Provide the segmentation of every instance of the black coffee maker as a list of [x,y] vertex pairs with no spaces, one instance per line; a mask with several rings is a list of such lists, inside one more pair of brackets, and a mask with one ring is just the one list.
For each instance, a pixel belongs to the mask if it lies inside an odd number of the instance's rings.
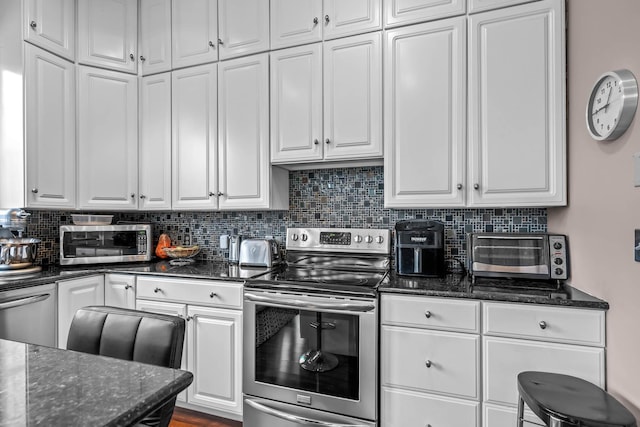
[[444,224],[438,221],[426,220],[408,220],[397,222],[395,226],[395,238],[396,270],[399,275],[405,275],[431,277],[439,277],[445,275],[446,271],[444,256]]

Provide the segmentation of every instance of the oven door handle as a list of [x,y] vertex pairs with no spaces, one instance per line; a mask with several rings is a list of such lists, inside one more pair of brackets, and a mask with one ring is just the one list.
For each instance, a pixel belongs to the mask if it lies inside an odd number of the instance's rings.
[[324,427],[369,427],[368,425],[362,424],[346,424],[342,423],[338,424],[309,418],[291,414],[267,406],[252,399],[245,398],[245,402],[256,410],[294,423],[297,425],[304,425]]
[[266,296],[262,296],[250,293],[245,293],[245,298],[249,301],[261,303],[267,303],[283,307],[303,308],[308,310],[313,309],[321,310],[325,309],[345,311],[367,312],[375,309],[375,305],[371,303],[354,301],[347,303],[337,303],[333,302],[329,303],[324,303],[312,301],[304,301],[295,299],[289,300],[284,300]]
[[50,294],[40,294],[42,295],[28,296],[30,297],[21,298],[13,300],[9,300],[5,302],[0,302],[0,310],[3,310],[22,306],[30,304],[39,302],[45,300],[49,298]]

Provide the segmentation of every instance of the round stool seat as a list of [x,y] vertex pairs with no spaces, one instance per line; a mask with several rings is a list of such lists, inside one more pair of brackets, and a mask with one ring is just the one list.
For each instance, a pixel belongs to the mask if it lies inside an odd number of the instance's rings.
[[620,403],[608,393],[591,383],[576,377],[566,375],[543,372],[526,371],[518,375],[518,389],[521,397],[530,409],[549,426],[551,417],[569,425],[589,427],[637,427],[636,421],[633,415]]

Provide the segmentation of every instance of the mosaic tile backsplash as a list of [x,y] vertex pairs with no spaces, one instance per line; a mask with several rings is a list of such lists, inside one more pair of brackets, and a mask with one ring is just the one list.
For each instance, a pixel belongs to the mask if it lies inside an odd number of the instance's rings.
[[[114,213],[114,221],[134,221],[154,224],[154,244],[161,233],[168,233],[175,244],[197,244],[203,247],[198,259],[209,260],[227,259],[228,252],[219,248],[219,235],[238,234],[247,237],[262,237],[271,236],[284,243],[287,227],[320,227],[393,228],[397,220],[414,219],[430,219],[442,221],[445,225],[446,234],[445,245],[447,258],[456,259],[466,265],[466,233],[473,231],[547,232],[547,212],[545,208],[494,209],[384,209],[383,196],[383,168],[373,167],[290,171],[290,209],[286,211],[196,212],[150,212]],[[30,211],[32,215],[27,228],[27,236],[40,238],[42,243],[39,249],[39,264],[57,263],[59,254],[59,225],[71,224],[70,212],[46,211]],[[451,261],[450,268],[457,269],[458,262]]]

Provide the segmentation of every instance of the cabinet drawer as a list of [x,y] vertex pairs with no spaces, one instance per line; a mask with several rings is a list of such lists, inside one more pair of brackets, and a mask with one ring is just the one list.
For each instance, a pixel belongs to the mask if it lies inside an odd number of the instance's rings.
[[382,385],[443,394],[456,397],[479,399],[479,381],[480,337],[476,335],[455,333],[440,331],[429,331],[412,328],[404,328],[384,325],[381,329],[381,379]]
[[459,426],[472,427],[479,426],[479,414],[480,410],[478,402],[428,395],[402,390],[383,388],[381,399],[381,426],[388,427],[426,426]]
[[140,298],[164,301],[174,301],[186,303],[195,303],[201,305],[207,305],[240,309],[242,306],[242,282],[232,282],[167,278],[163,277],[137,277],[137,297]]
[[605,346],[605,318],[604,311],[572,308],[498,303],[483,303],[483,334],[489,335],[522,338],[578,344],[582,345]]
[[381,320],[383,324],[465,332],[479,333],[480,302],[451,299],[397,295],[382,295]]
[[[517,416],[517,408],[489,405],[491,404],[483,404],[482,411],[483,426],[492,427],[511,427],[516,426]],[[524,425],[526,426],[535,425],[546,425],[538,417],[525,407],[524,418],[526,421]]]
[[534,341],[489,337],[484,337],[483,342],[483,395],[484,401],[501,405],[510,405],[514,407],[517,403],[517,375],[523,371],[544,371],[577,376],[603,388],[605,383],[604,368],[605,364],[604,349],[600,348]]

